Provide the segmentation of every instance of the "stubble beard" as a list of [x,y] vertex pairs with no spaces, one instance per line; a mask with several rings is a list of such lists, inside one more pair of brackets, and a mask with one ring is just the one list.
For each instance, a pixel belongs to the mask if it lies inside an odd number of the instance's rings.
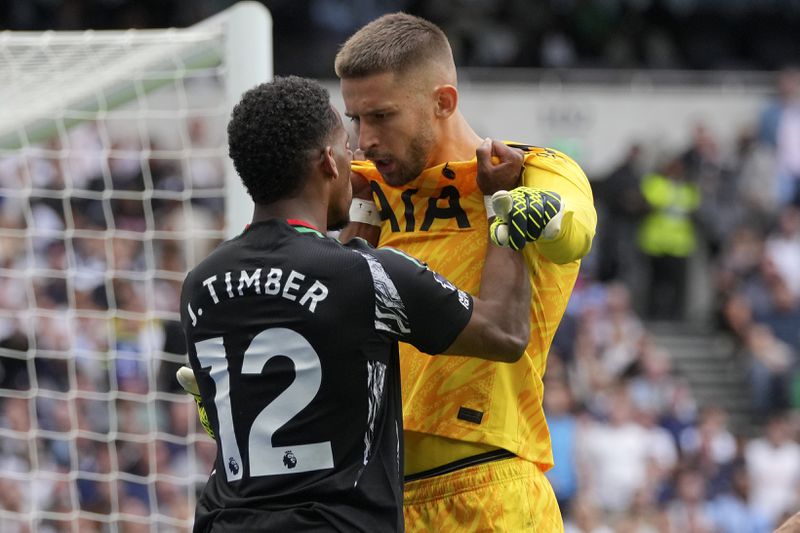
[[395,171],[390,175],[382,175],[383,179],[388,185],[396,187],[404,185],[415,179],[425,170],[430,152],[434,142],[432,133],[428,131],[418,135],[411,140],[408,150],[408,157],[404,163],[395,159],[397,167]]

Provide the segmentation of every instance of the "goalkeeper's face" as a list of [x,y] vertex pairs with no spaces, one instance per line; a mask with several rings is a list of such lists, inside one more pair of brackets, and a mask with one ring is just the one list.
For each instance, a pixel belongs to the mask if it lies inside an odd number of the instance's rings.
[[428,91],[422,90],[422,85],[397,74],[387,72],[359,78],[342,78],[341,86],[346,109],[345,115],[350,118],[358,138],[358,147],[363,151],[366,158],[373,162],[387,184],[398,187],[416,178],[429,164],[435,145],[434,123],[435,119],[434,106]]

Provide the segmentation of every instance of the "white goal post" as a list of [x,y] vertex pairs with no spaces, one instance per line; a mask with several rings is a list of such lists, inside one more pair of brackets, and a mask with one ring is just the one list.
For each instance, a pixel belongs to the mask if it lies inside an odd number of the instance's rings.
[[256,2],[243,2],[186,29],[64,32],[0,32],[0,532],[190,531],[197,490],[209,475],[216,447],[198,425],[193,405],[174,380],[174,369],[186,360],[177,316],[182,277],[220,241],[241,231],[250,220],[249,199],[227,155],[225,128],[232,108],[245,90],[272,78],[271,17],[263,5]]

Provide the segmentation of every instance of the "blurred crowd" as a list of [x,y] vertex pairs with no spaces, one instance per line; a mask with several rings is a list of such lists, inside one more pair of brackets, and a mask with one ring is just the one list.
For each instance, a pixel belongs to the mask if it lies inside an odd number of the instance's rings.
[[[327,78],[333,78],[333,56],[339,44],[363,24],[384,13],[401,10],[425,17],[442,26],[451,40],[458,66],[480,67],[732,69],[772,70],[798,58],[800,50],[795,30],[800,22],[800,4],[793,1],[771,0],[261,0],[271,11],[274,24],[276,72]],[[82,1],[48,0],[13,0],[0,3],[0,17],[4,29],[33,30],[117,29],[191,25],[231,5],[235,0],[86,0]]]
[[[594,183],[599,214],[598,235],[552,349],[545,381],[545,403],[557,466],[549,473],[572,532],[767,532],[800,508],[800,445],[797,440],[800,418],[800,216],[800,71],[788,69],[781,74],[778,94],[737,138],[734,146],[720,146],[711,131],[698,123],[686,148],[678,153],[647,158],[648,147],[636,144],[606,179]],[[746,423],[733,428],[727,405],[699,405],[687,376],[680,372],[666,347],[659,345],[647,325],[673,321],[703,321],[711,332],[731,339],[727,363],[741,369],[746,377],[751,408]],[[711,304],[699,317],[689,312],[700,290]],[[689,263],[700,262],[701,280],[691,283]]]

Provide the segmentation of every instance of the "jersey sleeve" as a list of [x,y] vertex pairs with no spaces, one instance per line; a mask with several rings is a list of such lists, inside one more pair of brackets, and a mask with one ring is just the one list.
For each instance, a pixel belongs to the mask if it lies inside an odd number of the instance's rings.
[[537,241],[536,246],[539,252],[548,259],[558,264],[565,264],[582,258],[589,252],[595,232],[597,219],[591,187],[585,174],[578,164],[564,154],[549,148],[527,147],[522,182],[525,186],[557,192],[563,198],[566,210],[562,222],[562,229],[557,239]]
[[367,261],[372,275],[375,292],[375,329],[403,342],[411,344],[424,353],[431,354],[441,353],[451,345],[470,320],[473,308],[473,301],[471,296],[458,288],[446,278],[431,270],[425,264],[394,248],[385,247],[377,249],[358,251]]

